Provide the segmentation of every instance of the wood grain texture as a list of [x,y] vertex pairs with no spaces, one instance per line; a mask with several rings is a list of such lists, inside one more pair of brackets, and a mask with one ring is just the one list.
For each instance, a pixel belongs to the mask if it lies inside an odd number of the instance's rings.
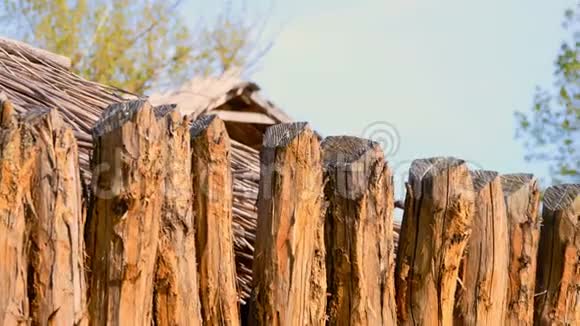
[[536,315],[535,324],[540,325],[580,325],[580,184],[566,184],[551,187],[545,190],[543,204],[543,225],[540,242],[537,281],[537,293],[535,311]]
[[152,314],[154,279],[163,200],[164,176],[165,163],[161,141],[164,134],[162,123],[157,120],[151,106],[146,101],[132,101],[111,105],[94,129],[95,152],[93,174],[94,205],[92,213],[90,236],[94,237],[89,254],[92,258],[90,294],[90,321],[92,325],[148,325],[152,323]]
[[201,308],[204,325],[239,325],[240,321],[236,283],[236,269],[234,253],[232,222],[232,179],[230,149],[230,140],[222,120],[214,116],[205,116],[193,122],[191,129],[193,162],[194,207],[199,276],[200,280]]
[[325,232],[327,256],[327,280],[329,296],[328,309],[328,325],[396,325],[396,311],[394,281],[393,220],[394,201],[392,173],[384,159],[384,154],[377,143],[354,137],[327,137],[322,144],[326,182],[325,195],[328,202],[325,223]]
[[72,128],[66,125],[57,110],[30,110],[22,119],[24,124],[29,127],[36,146],[38,157],[31,192],[33,207],[28,218],[28,227],[30,234],[28,285],[28,291],[30,306],[30,315],[33,325],[80,325],[87,324],[86,289],[84,259],[84,242],[83,235],[85,218],[82,200],[82,192],[77,145]]
[[253,269],[254,281],[251,301],[250,324],[255,325],[325,325],[326,289],[326,281],[322,199],[322,166],[319,139],[306,123],[279,124],[269,128],[265,134],[261,157],[261,174],[258,204],[258,224]]
[[164,134],[163,140],[164,160],[163,166],[165,178],[161,216],[161,224],[155,275],[153,318],[155,325],[202,325],[200,310],[199,281],[196,264],[195,231],[193,215],[193,189],[191,179],[192,158],[190,144],[189,121],[176,111],[173,106],[155,107],[155,114],[161,121]]
[[399,325],[452,325],[458,272],[461,258],[469,237],[474,207],[474,194],[472,182],[467,166],[464,161],[452,158],[432,158],[413,161],[411,166],[399,243],[395,276],[397,299],[397,312]]
[[458,301],[455,313],[455,325],[502,325],[506,317],[506,307],[509,279],[508,275],[509,247],[507,215],[500,177],[497,172],[479,170],[471,172],[475,193],[475,208],[473,216],[472,230],[460,272],[460,276],[462,287],[458,287]]
[[533,176],[528,174],[510,174],[501,176],[502,186],[506,204],[509,232],[510,245],[509,268],[509,277],[510,281],[508,293],[508,313],[506,319],[506,325],[533,325],[535,279],[539,238],[539,219],[538,215],[539,193],[537,182]]
[[28,325],[29,313],[27,289],[27,270],[28,266],[26,244],[26,214],[33,206],[30,191],[32,176],[37,157],[32,144],[32,138],[29,131],[20,127],[11,104],[6,97],[0,97],[0,105],[2,120],[0,126],[0,251],[2,255],[2,263],[0,263],[0,325]]

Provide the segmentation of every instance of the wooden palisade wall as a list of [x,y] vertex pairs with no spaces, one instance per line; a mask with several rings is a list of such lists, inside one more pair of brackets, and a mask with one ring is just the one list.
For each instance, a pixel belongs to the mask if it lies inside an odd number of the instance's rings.
[[322,162],[319,139],[305,122],[279,125],[269,128],[265,134],[261,159],[261,175],[258,205],[258,223],[253,270],[254,287],[251,300],[250,325],[324,325],[326,312],[326,282],[322,200]]
[[326,184],[325,194],[328,204],[325,229],[326,239],[328,287],[329,299],[327,308],[329,325],[394,325],[396,321],[395,292],[393,275],[394,269],[393,214],[394,198],[392,172],[385,162],[383,153],[378,144],[367,140],[353,137],[328,137],[322,144],[325,170]]
[[538,325],[580,325],[580,185],[567,184],[549,187],[544,194],[543,225],[539,251],[537,293],[535,312]]
[[18,117],[7,99],[0,95],[0,250],[4,255],[0,270],[0,324],[5,325],[393,325],[571,325],[579,323],[580,185],[562,185],[549,188],[544,195],[542,220],[539,216],[539,191],[536,179],[526,174],[499,175],[491,171],[470,171],[464,161],[453,158],[416,159],[411,166],[397,251],[393,229],[394,201],[392,173],[379,146],[369,140],[344,136],[322,139],[305,123],[282,124],[267,129],[261,154],[261,173],[250,314],[248,319],[240,317],[232,226],[232,178],[229,136],[220,118],[206,115],[193,123],[169,106],[153,108],[145,99],[112,105],[94,128],[93,182],[89,196],[81,185],[75,136],[56,109],[38,109]]

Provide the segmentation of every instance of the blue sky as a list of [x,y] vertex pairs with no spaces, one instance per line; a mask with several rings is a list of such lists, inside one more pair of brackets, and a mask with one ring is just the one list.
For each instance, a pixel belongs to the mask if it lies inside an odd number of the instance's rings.
[[[574,6],[574,1],[556,0],[490,0],[486,1],[460,0],[353,0],[285,1],[247,0],[252,16],[269,12],[267,35],[275,35],[274,45],[252,77],[263,89],[266,95],[297,120],[305,120],[324,135],[379,136],[386,141],[389,162],[393,167],[400,187],[411,160],[430,156],[453,155],[467,160],[477,167],[502,172],[531,172],[541,177],[547,178],[547,168],[540,164],[530,164],[523,159],[525,153],[520,142],[514,139],[514,110],[529,110],[536,85],[550,86],[552,82],[553,63],[561,41],[566,36],[561,26],[564,9]],[[381,137],[398,134],[398,150],[394,151],[389,137]],[[367,129],[374,127],[380,128],[374,134]],[[191,3],[185,10],[193,10]]]

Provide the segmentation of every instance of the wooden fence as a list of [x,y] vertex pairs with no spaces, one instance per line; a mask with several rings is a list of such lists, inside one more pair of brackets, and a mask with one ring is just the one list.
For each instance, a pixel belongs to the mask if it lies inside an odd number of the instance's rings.
[[78,150],[74,135],[55,110],[38,110],[16,117],[8,100],[0,104],[0,246],[3,261],[0,265],[0,325],[12,325],[512,325],[580,325],[580,185],[561,185],[548,188],[543,195],[543,213],[539,215],[540,195],[537,182],[530,174],[501,175],[492,171],[470,171],[463,160],[452,158],[416,159],[410,168],[402,223],[397,242],[393,227],[393,174],[377,143],[354,137],[330,137],[321,141],[306,123],[281,124],[268,129],[263,142],[252,291],[249,313],[241,313],[237,295],[232,228],[232,181],[229,137],[221,120],[210,115],[193,122],[168,108],[154,108],[142,100],[112,105],[94,128],[93,178],[91,187],[83,187],[79,173]]

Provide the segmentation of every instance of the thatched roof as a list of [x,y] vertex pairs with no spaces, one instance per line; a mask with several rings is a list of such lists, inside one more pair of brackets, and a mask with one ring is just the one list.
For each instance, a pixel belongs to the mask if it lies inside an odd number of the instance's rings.
[[229,71],[219,77],[195,78],[174,91],[154,94],[148,98],[154,106],[171,103],[177,105],[177,109],[196,118],[203,115],[214,114],[224,120],[231,138],[256,149],[260,148],[263,134],[268,126],[279,123],[291,122],[293,120],[270,101],[266,100],[260,93],[260,88],[255,83],[243,80],[236,71]]
[[[259,92],[260,88],[257,84],[240,78],[240,73],[235,70],[231,70],[218,77],[213,77],[195,78],[181,86],[180,88],[172,91],[160,93],[155,93],[148,98],[154,106],[169,103],[176,104],[178,109],[184,113],[193,115],[195,117],[214,111],[218,116],[225,110],[241,111],[239,107],[234,107],[228,104],[237,99],[243,101],[245,106],[255,106],[250,110],[245,113],[259,113],[255,115],[248,114],[247,119],[243,122],[253,123],[251,122],[266,124],[290,122],[292,119],[287,115],[272,102],[263,98]],[[229,116],[225,115],[221,119],[228,120]]]
[[15,108],[20,113],[37,108],[57,108],[75,131],[80,151],[79,156],[81,168],[86,175],[90,174],[89,162],[90,152],[92,148],[91,128],[98,119],[102,111],[110,104],[128,99],[134,99],[138,97],[120,89],[92,82],[76,75],[69,70],[70,62],[67,58],[39,49],[32,47],[21,42],[0,38],[0,92],[4,92]]

